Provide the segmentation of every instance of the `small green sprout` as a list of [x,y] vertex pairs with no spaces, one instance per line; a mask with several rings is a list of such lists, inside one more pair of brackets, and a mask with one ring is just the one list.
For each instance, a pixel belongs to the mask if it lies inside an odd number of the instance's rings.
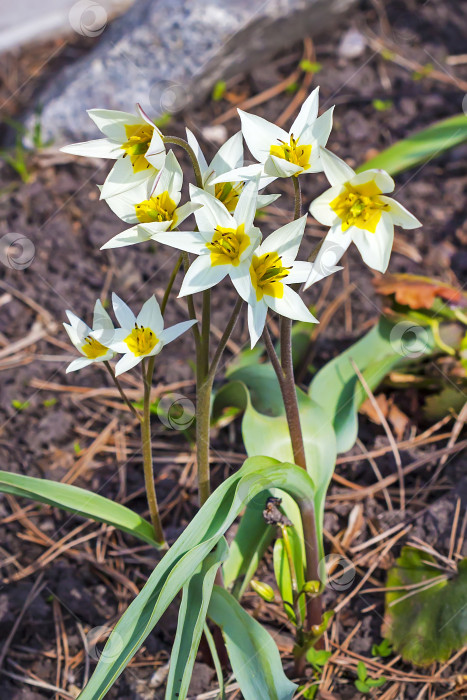
[[383,676],[375,679],[368,676],[368,672],[364,662],[359,660],[357,667],[357,674],[358,678],[355,682],[355,686],[361,693],[365,694],[369,694],[372,688],[378,688],[382,686],[386,682],[386,678]]

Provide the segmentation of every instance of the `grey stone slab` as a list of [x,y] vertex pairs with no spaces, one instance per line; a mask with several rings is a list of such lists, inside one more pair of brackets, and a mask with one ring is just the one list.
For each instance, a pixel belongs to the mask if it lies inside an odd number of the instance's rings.
[[40,96],[39,101],[43,108],[42,121],[45,135],[54,137],[57,143],[96,137],[96,129],[85,113],[85,109],[96,107],[132,111],[135,103],[140,102],[154,117],[166,112],[175,112],[203,99],[217,81],[261,64],[280,50],[289,46],[306,36],[316,36],[339,21],[356,0],[239,0],[230,3],[224,0],[138,0],[125,14],[114,21],[96,41],[96,46],[90,53],[62,71]]

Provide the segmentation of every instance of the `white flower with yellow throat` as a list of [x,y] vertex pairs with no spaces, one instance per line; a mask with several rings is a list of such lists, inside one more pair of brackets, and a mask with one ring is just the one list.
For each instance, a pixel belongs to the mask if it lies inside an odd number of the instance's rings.
[[[318,117],[319,88],[316,88],[305,101],[291,127],[289,132],[261,117],[238,110],[241,119],[243,136],[250,151],[258,163],[236,169],[224,174],[225,179],[233,182],[250,178],[259,175],[272,178],[298,176],[302,174],[320,172],[323,168],[320,161],[320,146],[325,146],[332,128],[333,106]],[[218,177],[212,183],[218,182]]]
[[[144,304],[139,314],[136,317],[129,307],[117,295],[113,293],[112,302],[115,315],[120,325],[113,333],[108,345],[115,352],[124,355],[116,364],[115,373],[118,376],[134,367],[146,358],[159,354],[163,347],[177,338],[196,323],[196,320],[185,321],[164,329],[164,323],[158,302],[154,296],[150,297]],[[92,336],[98,341],[106,336],[106,331],[93,331]]]
[[125,222],[134,225],[130,228],[118,234],[103,245],[101,249],[122,247],[157,239],[156,234],[166,231],[171,231],[178,226],[192,213],[202,205],[189,201],[179,207],[183,178],[182,170],[173,152],[169,150],[163,168],[158,175],[155,181],[149,188],[147,183],[130,191],[107,199],[107,203],[117,216]]
[[87,113],[104,135],[104,138],[72,144],[59,149],[66,153],[87,157],[116,159],[116,162],[106,179],[101,189],[101,198],[105,199],[127,191],[149,180],[153,180],[164,164],[166,154],[161,132],[140,106],[137,104],[137,114],[113,110],[101,109],[90,109]]
[[176,237],[167,232],[154,236],[155,240],[198,256],[191,264],[184,278],[179,296],[189,295],[212,287],[229,275],[233,281],[247,274],[252,254],[261,239],[261,231],[253,224],[257,206],[258,180],[248,182],[243,188],[234,212],[230,213],[222,202],[214,196],[195,186],[190,185],[190,195],[193,203],[202,205],[194,214],[199,231],[178,231]]
[[[63,324],[71,341],[82,357],[76,359],[72,361],[66,370],[67,373],[79,370],[92,364],[111,360],[115,356],[115,352],[108,347],[105,343],[113,337],[114,326],[110,317],[104,308],[100,300],[97,300],[94,308],[93,327],[91,328],[83,321],[71,311],[65,311],[70,322]],[[101,341],[97,341],[92,335],[93,331],[97,331],[101,332]]]
[[420,221],[396,201],[385,195],[394,191],[395,183],[388,173],[382,170],[372,169],[357,173],[341,159],[326,149],[321,149],[321,158],[326,176],[332,186],[310,204],[310,212],[316,220],[331,227],[320,248],[305,288],[322,279],[335,270],[333,268],[353,241],[356,245],[365,263],[372,268],[384,274],[388,266],[394,238],[394,225],[398,225],[406,229],[412,229],[421,226]]
[[292,289],[290,285],[304,282],[310,274],[311,264],[305,261],[295,261],[304,232],[307,215],[287,224],[269,235],[254,252],[245,275],[232,281],[239,294],[248,304],[248,323],[251,341],[251,348],[255,346],[264,329],[268,308],[280,315],[295,320],[313,323],[319,322],[308,309],[298,293]]

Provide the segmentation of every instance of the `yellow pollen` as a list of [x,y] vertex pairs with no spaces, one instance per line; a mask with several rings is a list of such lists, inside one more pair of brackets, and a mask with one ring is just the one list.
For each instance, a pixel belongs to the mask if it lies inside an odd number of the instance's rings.
[[343,232],[347,231],[351,226],[366,230],[372,233],[376,233],[376,228],[381,218],[382,211],[389,207],[380,198],[381,191],[373,181],[354,186],[344,183],[345,190],[330,202],[330,206],[342,221],[341,227]]
[[243,183],[217,183],[215,186],[215,197],[223,203],[229,212],[233,212],[235,209],[243,187]]
[[124,157],[129,156],[134,173],[137,173],[153,166],[146,160],[145,155],[149,147],[153,134],[154,128],[148,124],[144,123],[145,124],[125,125],[125,130],[127,138],[126,142],[122,144],[122,148],[125,152]]
[[[284,142],[280,142],[280,145],[272,145],[270,149],[270,154],[277,157],[285,160],[302,168],[302,172],[310,167],[310,161],[312,146],[310,145],[299,145],[298,143],[299,139],[294,139],[293,134],[291,134],[289,143]],[[297,176],[301,173],[297,173],[293,176]]]
[[175,214],[176,206],[175,202],[171,199],[167,190],[161,194],[154,196],[135,205],[136,216],[141,223],[146,223],[170,221],[172,222],[170,229],[174,227],[176,222],[176,218]]
[[148,355],[154,348],[159,341],[157,337],[150,328],[146,328],[142,326],[138,327],[135,323],[135,327],[131,332],[124,340],[130,352],[139,357],[140,356]]
[[230,229],[217,227],[211,242],[205,245],[211,252],[211,265],[213,266],[229,264],[235,266],[239,266],[241,254],[248,248],[250,242],[250,238],[244,231],[244,223],[236,229]]
[[250,274],[253,287],[255,289],[257,302],[261,300],[265,294],[277,298],[283,298],[284,286],[282,282],[289,274],[290,268],[282,266],[282,258],[275,252],[263,254],[261,257],[253,256],[250,268]]
[[107,354],[108,348],[95,339],[90,336],[86,336],[84,344],[80,347],[85,356],[89,359],[96,359]]

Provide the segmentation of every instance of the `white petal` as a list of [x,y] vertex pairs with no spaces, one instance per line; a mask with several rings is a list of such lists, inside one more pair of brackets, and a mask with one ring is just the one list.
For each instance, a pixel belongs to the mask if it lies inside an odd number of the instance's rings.
[[221,281],[229,272],[232,266],[228,265],[221,265],[211,266],[210,255],[202,255],[195,259],[189,268],[183,281],[179,295],[181,297],[201,291],[212,287]]
[[205,254],[209,252],[206,246],[206,241],[212,240],[212,232],[207,234],[193,231],[168,231],[153,234],[152,239],[158,242],[172,247],[181,250],[198,255]]
[[351,233],[354,242],[358,248],[364,262],[371,268],[383,273],[385,272],[388,266],[394,238],[394,228],[390,213],[382,212],[381,218],[374,233],[369,232],[352,226],[347,233]]
[[115,375],[118,376],[127,371],[131,369],[141,362],[144,358],[144,356],[136,356],[131,353],[127,353],[118,361],[115,367]]
[[264,166],[264,173],[269,176],[278,177],[289,177],[303,171],[302,167],[294,164],[282,158],[273,155],[269,155],[266,160]]
[[[256,164],[252,164],[229,171],[212,179],[209,179],[209,185],[211,186],[215,184],[227,182],[237,182],[250,180],[262,175],[263,171],[263,163],[258,163]],[[264,187],[277,178],[274,177],[270,178],[261,178],[260,183],[260,188]]]
[[357,186],[373,181],[382,193],[390,193],[394,191],[395,183],[391,176],[386,171],[378,169],[369,169],[371,170],[366,170],[357,174],[350,180],[350,184]]
[[161,339],[164,345],[168,344],[185,332],[190,328],[197,323],[197,320],[189,320],[177,324],[168,328],[164,329],[160,336]]
[[183,181],[183,175],[182,170],[173,152],[170,150],[166,157],[164,167],[162,171],[152,194],[155,196],[164,192],[169,192],[170,197],[174,200],[177,205],[180,200],[180,194]]
[[198,142],[194,134],[186,127],[187,141],[188,143],[193,150],[197,159],[203,177],[203,179],[208,169],[208,166],[206,160]]
[[93,330],[104,329],[109,330],[113,330],[114,326],[112,321],[108,313],[104,307],[100,299],[97,299],[95,303],[94,309],[93,322]]
[[256,204],[257,209],[261,209],[267,206],[268,206],[277,200],[281,195],[279,194],[271,194],[269,195],[258,195],[257,199]]
[[290,265],[295,259],[303,237],[307,216],[305,215],[296,220],[292,221],[273,232],[265,239],[258,250],[257,255],[262,255],[266,253],[275,252],[282,257],[284,265]]
[[255,303],[255,292],[251,282],[250,267],[250,261],[245,261],[236,267],[232,267],[230,271],[230,278],[239,296],[245,301],[249,303]]
[[299,295],[285,284],[283,287],[283,296],[280,298],[267,295],[264,296],[265,301],[268,306],[281,315],[294,320],[316,323],[319,322],[308,309]]
[[110,331],[100,330],[94,331],[91,333],[92,337],[101,342],[106,339],[106,346],[116,353],[125,354],[129,352],[128,346],[125,340],[131,332],[132,329],[124,328],[126,329],[119,328],[113,330],[111,339],[109,336]]
[[272,145],[277,145],[281,142],[289,143],[289,134],[276,125],[258,116],[243,111],[239,109],[238,112],[241,119],[243,136],[252,155],[259,161],[264,163],[269,154]]
[[300,142],[302,145],[314,143],[314,149],[317,150],[316,146],[325,146],[328,140],[332,128],[334,107],[332,107],[325,112],[310,126],[303,132]]
[[288,285],[290,284],[301,283],[305,282],[308,278],[313,267],[312,263],[305,261],[295,261],[285,281]]
[[99,139],[76,143],[60,148],[60,151],[71,154],[81,156],[97,158],[107,158],[116,159],[120,157],[123,153],[119,142],[106,138]]
[[234,218],[238,225],[244,224],[244,229],[246,233],[251,229],[256,212],[258,191],[258,179],[248,182],[243,188],[234,212]]
[[94,363],[95,360],[90,359],[85,357],[81,357],[74,360],[70,363],[66,369],[66,373],[77,371],[89,365]]
[[394,199],[382,195],[380,199],[384,201],[388,205],[388,209],[394,224],[398,225],[406,229],[413,229],[422,226],[421,222],[404,207]]
[[305,129],[311,125],[316,119],[318,114],[319,96],[319,87],[316,87],[304,102],[296,118],[291,127],[290,132],[294,137],[296,139],[300,138]]
[[346,251],[352,241],[352,237],[349,231],[343,233],[340,224],[332,227],[327,234],[314,261],[310,275],[304,287],[306,289],[313,284],[341,269],[337,265],[345,251]]
[[141,120],[146,122],[148,124],[153,127],[160,133],[159,129],[155,126],[154,122],[149,116],[147,113],[142,107],[140,103],[136,103],[136,108],[137,112],[141,118]]
[[320,223],[327,226],[332,226],[339,222],[339,218],[335,212],[330,206],[330,203],[340,194],[345,190],[341,185],[337,185],[328,189],[310,204],[309,210],[313,217]]
[[91,330],[89,326],[72,312],[67,310],[66,313],[72,327],[76,333],[79,339],[83,340],[89,334]]
[[351,180],[355,175],[355,171],[341,159],[330,151],[322,147],[320,149],[320,157],[324,171],[328,180],[332,186],[341,185]]
[[150,196],[149,180],[148,180],[135,187],[127,191],[105,199],[106,203],[117,216],[125,222],[133,224],[139,222],[136,214],[135,205],[143,201],[147,200]]
[[125,302],[114,293],[112,295],[112,304],[114,312],[118,322],[122,328],[131,330],[135,326],[136,318],[134,314]]
[[101,199],[106,199],[127,191],[139,185],[149,179],[154,179],[156,172],[154,168],[148,163],[148,168],[135,174],[129,157],[118,159],[111,170],[104,183],[101,190]]
[[189,201],[176,209],[176,222],[177,228],[187,218],[193,213],[203,206]]
[[159,305],[154,295],[146,301],[137,317],[136,321],[139,326],[148,327],[159,337],[164,327],[163,319]]
[[135,125],[144,123],[141,117],[130,113],[115,110],[99,109],[90,109],[87,113],[101,131],[109,138],[123,143],[127,141],[127,137],[125,129],[125,125]]
[[243,163],[243,147],[242,132],[239,131],[226,141],[221,147],[210,163],[209,170],[218,176],[231,170],[241,167]]
[[145,242],[151,239],[151,234],[146,232],[141,225],[136,225],[131,228],[121,232],[105,243],[101,248],[101,250],[107,249],[124,247],[135,244]]
[[190,184],[190,196],[192,201],[197,204],[201,204],[202,208],[198,209],[195,213],[195,218],[199,229],[203,231],[213,230],[218,226],[225,228],[234,228],[234,221],[225,206],[217,199],[203,190]]
[[268,307],[263,298],[260,302],[255,301],[253,304],[248,304],[248,325],[252,348],[256,345],[263,332],[266,320],[267,312]]
[[79,337],[75,329],[70,325],[66,323],[62,323],[72,343],[76,348],[76,349],[80,350],[80,346],[81,346],[84,339]]
[[166,158],[166,152],[164,143],[161,134],[157,128],[155,127],[152,138],[145,156],[146,160],[157,170],[161,170],[164,166]]

